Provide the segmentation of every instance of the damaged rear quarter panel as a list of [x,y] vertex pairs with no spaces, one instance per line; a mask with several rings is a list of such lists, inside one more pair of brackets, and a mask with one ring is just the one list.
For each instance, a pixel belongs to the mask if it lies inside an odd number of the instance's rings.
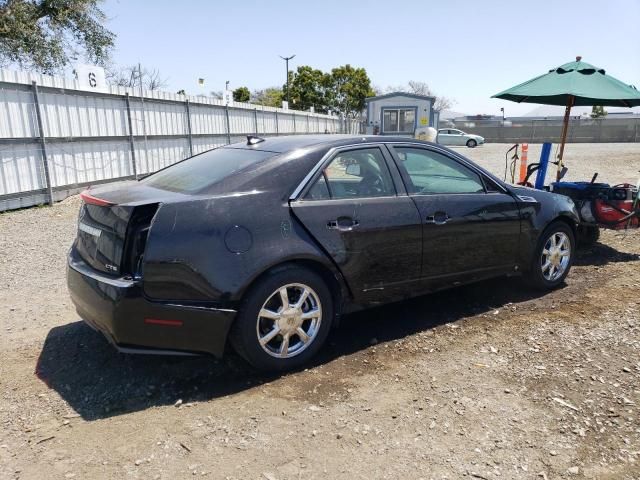
[[162,204],[155,217],[148,238],[144,261],[143,278],[144,294],[154,300],[170,301],[207,302],[223,306],[231,306],[238,302],[245,290],[257,276],[272,266],[293,259],[310,259],[321,262],[332,269],[330,262],[291,214],[288,203],[280,198],[277,193],[252,191],[224,196],[208,197],[195,197],[189,201]]

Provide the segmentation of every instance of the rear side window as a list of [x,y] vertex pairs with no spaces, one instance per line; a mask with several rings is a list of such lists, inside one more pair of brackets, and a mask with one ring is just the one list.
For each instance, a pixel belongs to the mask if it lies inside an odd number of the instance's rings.
[[396,191],[383,155],[379,148],[362,148],[338,153],[322,173],[320,177],[307,193],[305,198],[309,200],[365,198],[387,196],[396,196]]
[[234,174],[247,169],[278,154],[271,152],[243,149],[219,148],[187,159],[160,171],[142,180],[146,184],[153,187],[180,193],[196,193],[224,180]]
[[407,187],[410,193],[425,194],[450,194],[473,193],[485,193],[484,185],[479,175],[460,163],[440,153],[429,150],[406,147],[393,147],[400,160],[400,166],[405,172],[411,183]]

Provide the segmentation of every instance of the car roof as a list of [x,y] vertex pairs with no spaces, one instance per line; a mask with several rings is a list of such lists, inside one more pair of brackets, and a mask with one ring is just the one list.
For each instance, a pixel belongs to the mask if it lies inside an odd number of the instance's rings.
[[254,150],[268,151],[276,153],[284,153],[303,148],[315,146],[321,146],[330,148],[361,143],[384,143],[394,141],[409,141],[419,143],[428,143],[405,137],[360,135],[332,134],[319,134],[315,135],[294,135],[271,137],[265,137],[261,142],[249,145],[247,141],[234,143],[221,148],[249,149]]

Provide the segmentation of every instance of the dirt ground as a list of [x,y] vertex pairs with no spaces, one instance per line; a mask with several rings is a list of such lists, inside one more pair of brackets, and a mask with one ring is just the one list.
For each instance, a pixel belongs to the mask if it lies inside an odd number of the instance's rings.
[[[334,331],[316,363],[305,370],[279,377],[257,376],[233,353],[220,362],[208,357],[125,356],[116,352],[102,337],[80,322],[68,299],[64,277],[66,252],[76,232],[77,197],[52,206],[0,214],[0,479],[181,478],[244,479],[543,479],[640,479],[640,232],[604,232],[600,243],[580,253],[564,288],[542,295],[511,279],[486,282],[347,316],[341,328]],[[569,145],[567,162],[576,179],[590,178],[596,164],[603,181],[636,180],[640,166],[640,145]],[[507,145],[488,145],[463,152],[500,174]]]

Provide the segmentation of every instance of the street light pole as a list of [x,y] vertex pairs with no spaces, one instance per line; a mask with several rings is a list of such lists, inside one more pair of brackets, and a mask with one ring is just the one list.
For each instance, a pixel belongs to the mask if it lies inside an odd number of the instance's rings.
[[289,70],[288,66],[289,60],[293,59],[295,57],[295,53],[293,56],[287,57],[280,56],[284,61],[285,59],[286,67],[286,74],[287,94],[287,104],[289,104],[290,100],[289,76]]

